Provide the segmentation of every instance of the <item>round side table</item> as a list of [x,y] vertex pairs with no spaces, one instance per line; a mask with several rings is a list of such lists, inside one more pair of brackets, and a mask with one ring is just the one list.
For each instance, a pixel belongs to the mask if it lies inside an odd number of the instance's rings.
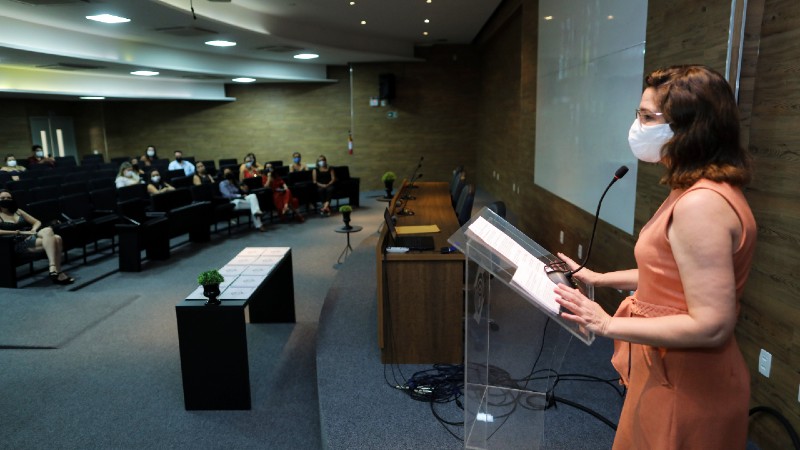
[[350,234],[353,233],[359,232],[364,228],[361,226],[351,226],[348,230],[344,227],[337,227],[334,231],[338,233],[346,233],[346,246],[342,252],[337,260],[337,263],[340,264],[346,259],[348,255],[352,253],[353,251],[350,241]]

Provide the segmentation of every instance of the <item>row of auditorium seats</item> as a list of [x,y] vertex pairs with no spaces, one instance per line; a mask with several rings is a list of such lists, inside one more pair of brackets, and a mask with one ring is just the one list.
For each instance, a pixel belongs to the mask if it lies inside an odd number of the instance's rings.
[[[92,164],[58,166],[44,170],[25,171],[19,181],[6,181],[0,185],[11,191],[20,207],[47,225],[51,225],[63,237],[66,262],[70,250],[81,249],[84,263],[88,254],[109,250],[114,253],[119,249],[119,266],[121,271],[141,271],[143,250],[147,259],[157,260],[169,258],[170,239],[186,234],[190,241],[199,242],[209,241],[212,225],[215,232],[219,232],[219,224],[224,224],[230,236],[233,224],[241,223],[251,227],[253,221],[241,222],[239,218],[250,217],[249,210],[235,210],[233,205],[221,196],[217,185],[193,186],[190,176],[188,185],[154,196],[148,195],[144,184],[118,189],[113,185],[118,169],[111,168],[117,163],[96,162]],[[28,274],[34,273],[34,261],[44,257],[43,253],[21,255],[14,252],[13,239],[3,236],[0,240],[0,287],[17,287],[18,267],[29,264]],[[316,207],[316,191],[311,180],[311,171],[287,174],[286,181],[308,209]],[[338,200],[346,197],[351,205],[358,206],[360,179],[349,177],[349,168],[345,166],[335,167],[339,185],[333,197]],[[272,221],[275,212],[271,190],[260,185],[260,178],[248,182],[260,201],[263,210]],[[205,165],[216,172],[214,161],[207,161]],[[109,240],[110,245],[100,246],[99,242]],[[227,161],[233,167],[235,160]]]

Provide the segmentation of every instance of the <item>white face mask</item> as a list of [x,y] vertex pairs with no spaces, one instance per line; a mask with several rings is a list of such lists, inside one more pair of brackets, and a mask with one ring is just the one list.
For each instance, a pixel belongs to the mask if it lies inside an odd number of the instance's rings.
[[153,157],[155,155],[155,151],[153,150],[147,150],[147,152],[146,152],[149,157]]
[[161,179],[160,176],[154,176],[150,178],[153,183],[159,183],[160,179]]
[[15,167],[17,164],[16,160],[9,160],[8,162],[7,160],[7,165],[10,167]]
[[640,160],[645,162],[656,163],[660,162],[662,158],[661,149],[672,138],[674,134],[669,124],[646,125],[642,125],[638,118],[636,118],[629,130],[628,142],[633,154]]
[[36,157],[41,158],[42,158],[44,154],[43,151],[36,151],[35,153]]
[[125,171],[125,176],[131,178],[133,178],[134,174],[134,172],[132,171]]
[[319,167],[326,167],[326,162],[327,161],[322,160],[318,161],[318,163]]

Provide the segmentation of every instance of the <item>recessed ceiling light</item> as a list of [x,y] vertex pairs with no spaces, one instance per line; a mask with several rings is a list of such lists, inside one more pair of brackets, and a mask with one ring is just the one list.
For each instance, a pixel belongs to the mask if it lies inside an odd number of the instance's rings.
[[232,79],[232,81],[242,83],[250,83],[256,81],[256,79],[247,77],[238,77],[240,78],[236,78]]
[[115,23],[123,23],[130,22],[130,19],[109,14],[99,14],[101,15],[86,16],[86,20],[87,19],[104,23],[114,24]]
[[424,19],[424,23],[428,24],[429,22],[430,24],[430,20],[428,19]]
[[353,6],[357,3],[354,1],[350,1],[349,4],[351,6]]
[[424,31],[423,34],[424,36],[428,36],[428,32],[426,31]]
[[102,96],[83,96],[79,98],[85,100],[102,100],[106,98]]
[[607,16],[608,20],[613,20],[614,18],[614,16],[613,15],[609,15]]
[[553,16],[546,16],[545,15],[544,20],[548,21],[553,19]]
[[154,76],[159,75],[159,72],[153,71],[144,70],[141,70],[137,71],[129,72],[133,75],[144,76]]
[[206,41],[205,44],[210,46],[225,47],[229,47],[237,45],[236,42],[231,41],[219,40],[213,40],[209,41]]
[[295,60],[296,59],[304,59],[302,60],[315,59],[319,57],[319,55],[318,54],[310,53],[302,53],[300,54],[294,55]]
[[432,4],[432,0],[427,0],[426,3],[430,4],[431,2]]
[[366,20],[361,20],[360,24],[362,25],[366,25],[367,21],[366,23]]

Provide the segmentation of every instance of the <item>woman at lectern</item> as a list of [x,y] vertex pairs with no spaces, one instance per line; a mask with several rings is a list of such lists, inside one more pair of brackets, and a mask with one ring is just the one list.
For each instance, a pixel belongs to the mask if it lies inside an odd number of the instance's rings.
[[[635,156],[644,162],[659,163],[667,169],[662,182],[671,188],[668,197],[641,231],[634,250],[637,269],[600,273],[584,269],[574,275],[584,283],[636,291],[622,302],[613,317],[578,291],[562,284],[557,287],[558,303],[573,313],[561,316],[584,326],[596,334],[616,339],[612,362],[628,389],[614,443],[614,449],[744,449],[747,441],[750,375],[734,336],[740,301],[753,257],[757,226],[741,188],[751,177],[750,155],[741,147],[737,106],[730,86],[722,76],[706,66],[675,66],[658,70],[645,77],[646,86],[629,133],[629,144]],[[572,260],[559,254],[574,269],[579,266]]]

